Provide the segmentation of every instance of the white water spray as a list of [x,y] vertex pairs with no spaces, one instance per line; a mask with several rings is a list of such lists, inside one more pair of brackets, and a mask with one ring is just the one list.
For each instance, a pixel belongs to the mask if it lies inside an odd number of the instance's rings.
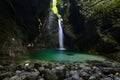
[[59,38],[59,49],[61,50],[65,50],[63,42],[63,34],[62,23],[63,19],[61,18],[58,19],[59,30],[58,34]]

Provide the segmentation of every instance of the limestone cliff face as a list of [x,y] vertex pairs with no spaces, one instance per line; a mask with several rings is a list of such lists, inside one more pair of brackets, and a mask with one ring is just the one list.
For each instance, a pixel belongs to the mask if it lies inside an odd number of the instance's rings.
[[[76,51],[83,51],[91,53],[95,53],[99,52],[104,53],[109,53],[117,51],[119,51],[120,49],[120,0],[58,0],[58,4],[57,6],[59,10],[59,14],[61,14],[63,18],[64,38],[65,47],[68,49]],[[50,31],[48,30],[49,24],[49,20],[48,16],[50,16],[50,0],[0,0],[0,49],[12,52],[25,52],[22,50],[26,50],[25,46],[31,47],[35,45],[38,49],[45,48],[56,48],[58,44],[57,29],[58,31],[57,18],[54,14],[54,19],[55,19],[51,26],[53,25],[54,29],[53,27]]]
[[[43,25],[48,14],[49,9],[50,5],[50,0],[0,0],[0,48],[1,52],[9,53],[8,52],[16,53],[16,51],[19,52],[24,52],[24,49],[25,51],[27,46],[29,47],[33,46],[34,43],[36,38],[39,34],[39,30],[42,25],[43,27]],[[25,50],[24,48],[25,46]]]
[[[118,51],[120,50],[120,30],[120,0],[66,0],[66,2],[63,1],[65,10],[64,17],[64,30],[66,35],[66,39],[65,41],[66,47],[70,48],[70,49],[82,51],[87,51],[91,53],[99,52],[104,53],[109,53],[113,52]],[[70,41],[68,44],[68,40]]]

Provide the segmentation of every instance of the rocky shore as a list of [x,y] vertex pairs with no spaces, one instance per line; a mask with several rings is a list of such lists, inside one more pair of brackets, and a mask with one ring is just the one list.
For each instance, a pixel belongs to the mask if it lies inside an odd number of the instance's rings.
[[77,62],[70,63],[62,62],[55,62],[37,61],[27,62],[17,63],[13,61],[2,61],[0,65],[0,80],[120,80],[120,63],[116,62],[108,61],[103,62],[93,61],[89,61],[85,63]]

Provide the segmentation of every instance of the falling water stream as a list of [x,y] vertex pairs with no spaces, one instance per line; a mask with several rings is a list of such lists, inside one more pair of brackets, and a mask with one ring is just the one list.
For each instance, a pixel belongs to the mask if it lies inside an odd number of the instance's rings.
[[61,18],[59,18],[58,21],[59,30],[58,34],[59,38],[59,49],[61,50],[65,50],[64,45],[63,38],[63,34],[62,23],[63,19]]

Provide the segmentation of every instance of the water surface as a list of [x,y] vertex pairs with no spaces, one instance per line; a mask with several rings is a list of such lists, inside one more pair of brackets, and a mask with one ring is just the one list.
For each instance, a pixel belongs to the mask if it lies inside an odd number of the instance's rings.
[[32,59],[36,59],[48,61],[63,61],[76,62],[76,61],[83,62],[96,60],[97,61],[102,61],[106,60],[104,57],[100,56],[92,55],[83,53],[79,53],[65,50],[50,49],[48,50],[35,50],[31,51],[30,55],[28,56]]

